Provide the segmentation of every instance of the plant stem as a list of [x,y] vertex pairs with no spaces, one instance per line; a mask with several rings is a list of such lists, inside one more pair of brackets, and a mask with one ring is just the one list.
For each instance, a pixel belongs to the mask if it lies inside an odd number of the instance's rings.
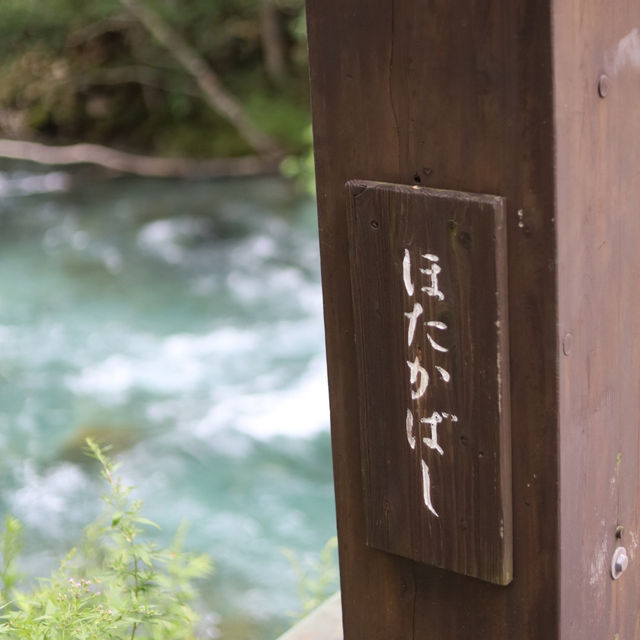
[[[138,602],[139,585],[138,574],[138,559],[134,549],[133,558],[134,556],[134,593],[136,609],[137,614]],[[137,622],[134,622],[131,635],[131,640],[134,640],[137,628]],[[133,537],[132,539],[131,545],[133,548]]]

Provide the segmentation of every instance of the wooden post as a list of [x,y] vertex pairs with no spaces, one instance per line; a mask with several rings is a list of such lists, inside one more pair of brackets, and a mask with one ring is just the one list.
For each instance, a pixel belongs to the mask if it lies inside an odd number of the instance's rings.
[[[345,640],[640,640],[639,462],[640,382],[640,3],[616,0],[307,0],[311,78]],[[614,581],[611,563],[617,548],[624,547],[629,567]],[[443,300],[434,295],[433,257],[441,269]],[[488,281],[496,299],[466,295]],[[429,326],[444,351],[426,354]],[[429,466],[428,484],[417,486],[421,465]],[[487,318],[502,319],[502,330],[490,332]],[[487,453],[492,460],[493,490],[487,482]],[[403,272],[403,251],[415,261]],[[505,257],[500,250],[503,208]],[[474,387],[493,380],[482,394]],[[469,225],[463,238],[455,224]],[[449,374],[447,386],[437,366]],[[421,342],[412,340],[419,325]],[[505,370],[494,370],[502,357]]]

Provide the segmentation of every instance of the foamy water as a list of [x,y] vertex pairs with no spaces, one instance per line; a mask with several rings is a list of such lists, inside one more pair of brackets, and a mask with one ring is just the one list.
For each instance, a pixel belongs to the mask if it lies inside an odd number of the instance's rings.
[[29,533],[25,569],[32,574],[52,566],[56,554],[71,546],[85,524],[98,512],[101,485],[94,469],[78,461],[83,434],[93,433],[115,441],[126,479],[137,486],[147,514],[161,524],[167,541],[182,519],[192,522],[191,547],[210,552],[219,567],[203,606],[215,617],[244,619],[250,638],[271,638],[287,624],[284,612],[296,608],[296,579],[280,549],[293,548],[304,558],[321,548],[334,531],[333,498],[329,452],[327,383],[324,359],[317,241],[313,203],[292,197],[282,183],[272,180],[189,183],[129,180],[73,187],[68,175],[56,172],[30,175],[22,170],[0,174],[1,269],[0,292],[0,513],[11,512],[24,521]]

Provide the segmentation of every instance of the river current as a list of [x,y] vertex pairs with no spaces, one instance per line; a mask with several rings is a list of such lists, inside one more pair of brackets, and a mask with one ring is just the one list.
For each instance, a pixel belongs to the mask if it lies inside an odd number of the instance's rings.
[[187,547],[211,554],[217,572],[203,588],[209,638],[221,631],[228,640],[272,639],[289,625],[288,612],[298,609],[297,579],[282,549],[293,549],[303,564],[312,560],[335,531],[315,204],[293,194],[287,184],[275,178],[188,182],[122,178],[110,181],[13,164],[0,167],[0,517],[9,512],[24,523],[27,537],[21,568],[26,575],[46,575],[100,509],[101,481],[94,466],[86,464],[81,449],[86,434],[112,443],[123,476],[144,502],[143,513],[161,526],[161,542],[168,543],[182,521],[190,523]]

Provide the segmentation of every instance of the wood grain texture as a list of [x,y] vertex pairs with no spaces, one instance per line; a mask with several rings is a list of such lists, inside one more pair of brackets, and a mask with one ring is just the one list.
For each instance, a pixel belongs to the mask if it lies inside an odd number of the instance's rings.
[[[640,5],[637,1],[569,0],[556,3],[554,14],[555,31],[566,36],[557,38],[554,55],[557,134],[558,265],[559,332],[566,345],[560,361],[560,411],[562,543],[561,571],[562,581],[561,634],[562,640],[597,639],[639,640],[640,636],[640,503],[639,444],[640,400]],[[630,554],[629,570],[616,582],[610,578],[610,563],[615,548],[622,543]],[[599,77],[608,76],[608,92],[603,99],[598,92]],[[620,538],[616,538],[617,527],[623,527]]]
[[[554,154],[551,49],[551,2],[547,0],[307,0],[313,115],[326,330],[345,636],[346,640],[488,640],[553,640],[559,637],[559,581],[557,395],[557,319]],[[427,186],[501,195],[507,198],[507,230],[509,249],[509,290],[514,526],[514,581],[507,587],[500,587],[416,563],[366,547],[357,396],[357,367],[349,270],[345,181],[358,178]]]
[[362,181],[348,182],[350,247],[356,345],[359,365],[363,483],[368,545],[412,559],[505,586],[512,580],[511,481],[507,334],[505,200],[491,196]]

